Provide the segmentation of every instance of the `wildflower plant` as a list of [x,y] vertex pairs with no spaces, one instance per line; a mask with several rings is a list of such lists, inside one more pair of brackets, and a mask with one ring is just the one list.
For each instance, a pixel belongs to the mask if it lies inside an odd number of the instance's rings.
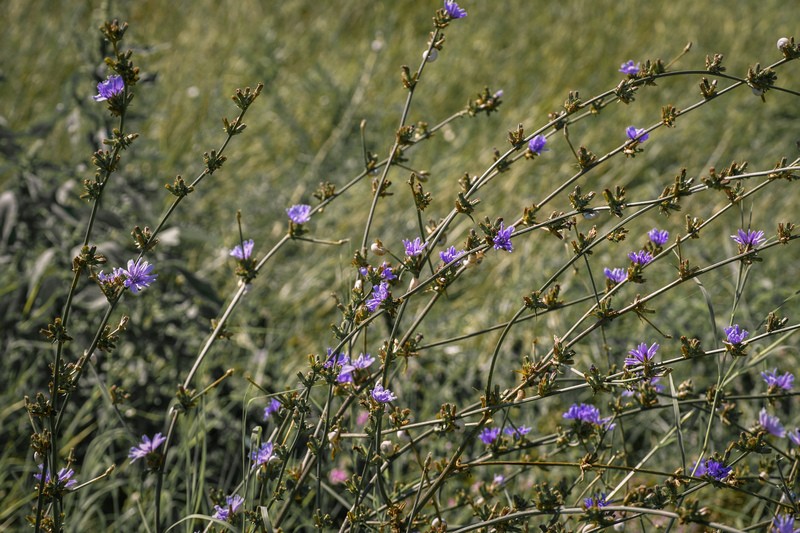
[[[22,406],[30,432],[13,438],[29,445],[25,479],[2,523],[20,508],[35,532],[106,528],[127,531],[135,511],[148,530],[337,531],[578,530],[579,522],[644,531],[688,525],[728,531],[794,528],[800,436],[791,371],[797,363],[796,247],[790,199],[800,173],[793,137],[739,145],[717,124],[705,124],[703,139],[686,140],[708,109],[739,110],[754,129],[789,111],[800,91],[783,72],[796,68],[800,45],[781,37],[771,62],[737,72],[714,50],[698,62],[688,46],[673,59],[610,60],[591,66],[597,95],[536,83],[536,102],[487,80],[464,97],[450,98],[439,91],[468,64],[479,63],[484,26],[494,14],[488,6],[444,0],[433,9],[407,5],[409,24],[427,24],[391,45],[408,60],[378,82],[372,77],[385,46],[380,33],[358,50],[363,72],[349,84],[350,68],[327,71],[327,55],[303,72],[304,83],[351,93],[333,101],[321,94],[305,109],[303,89],[286,71],[308,42],[295,34],[288,47],[261,46],[264,58],[242,62],[269,82],[235,91],[215,147],[197,156],[195,179],[170,178],[160,199],[136,178],[184,158],[154,157],[146,119],[198,98],[191,90],[160,102],[146,47],[127,45],[127,25],[114,19],[101,26],[103,66],[74,71],[98,75],[83,82],[80,101],[102,137],[85,159],[92,163],[78,201],[61,206],[71,187],[52,193],[60,218],[81,228],[0,225],[0,259],[9,263],[28,252],[15,235],[64,240],[71,256],[63,275],[48,278],[59,254],[45,252],[11,288],[20,304],[4,344],[26,384]],[[1,194],[2,220],[50,210],[17,209],[16,195]],[[728,166],[698,167],[711,149],[716,162],[731,142],[741,151]],[[35,146],[20,164],[21,183],[36,176]],[[562,74],[586,82],[582,57]],[[14,149],[14,135],[3,135],[2,152]],[[396,110],[399,121],[386,130],[382,121]],[[123,228],[113,226],[123,215],[138,219]],[[34,323],[43,341],[21,332]],[[477,130],[495,140],[472,144]],[[372,106],[378,113],[352,122]],[[394,17],[355,17],[389,23]]]

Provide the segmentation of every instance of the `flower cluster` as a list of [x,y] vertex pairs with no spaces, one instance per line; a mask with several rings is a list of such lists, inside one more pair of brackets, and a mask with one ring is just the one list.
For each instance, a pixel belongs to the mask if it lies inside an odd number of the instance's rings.
[[609,423],[612,417],[602,418],[601,419],[599,409],[594,406],[589,404],[582,403],[580,404],[574,404],[561,416],[565,419],[571,419],[582,423],[600,427],[605,427],[610,430],[613,429],[614,425]]
[[274,448],[272,441],[262,444],[258,450],[251,452],[251,459],[253,463],[251,471],[268,463],[273,456]]
[[414,257],[422,253],[424,249],[427,245],[427,243],[423,243],[419,237],[417,237],[412,241],[407,239],[403,239],[404,249],[405,247],[405,252],[408,257]]
[[604,275],[611,281],[616,284],[620,283],[627,279],[627,271],[621,268],[608,269],[610,268],[604,268]]
[[456,250],[455,246],[450,246],[447,250],[439,252],[440,258],[446,265],[451,263],[466,253],[462,250]]
[[146,459],[155,455],[159,446],[167,440],[161,433],[156,433],[152,439],[146,435],[143,436],[141,441],[138,446],[130,448],[128,456],[131,460],[132,463],[139,459],[144,458]]
[[290,207],[285,210],[287,214],[292,223],[299,225],[302,225],[310,220],[311,210],[311,206],[304,204],[298,204]]
[[762,408],[759,414],[759,425],[769,433],[777,437],[782,438],[786,436],[786,431],[784,427],[777,416],[767,414],[766,408]]
[[496,234],[493,238],[493,248],[499,250],[501,249],[510,252],[514,251],[510,238],[511,235],[514,231],[514,225],[507,228],[504,227],[502,220]]
[[659,247],[663,246],[667,242],[669,238],[669,232],[666,230],[661,230],[654,228],[648,232],[648,236],[651,242],[655,245]]
[[782,515],[774,517],[772,524],[772,528],[770,529],[770,533],[800,533],[800,529],[795,529],[795,518],[790,515]]
[[157,279],[158,275],[152,273],[154,266],[140,258],[135,261],[131,260],[127,261],[127,268],[113,267],[111,274],[106,274],[102,271],[98,273],[97,278],[101,285],[105,294],[110,297],[120,285],[131,290],[132,294],[137,294],[144,289],[148,287]]
[[341,359],[337,362],[342,366],[336,380],[340,383],[351,383],[354,381],[353,374],[354,372],[368,368],[375,360],[369,353],[365,354],[361,353],[357,359],[350,361],[349,356],[345,355],[343,359]]
[[[60,492],[71,488],[77,484],[77,480],[71,478],[75,475],[74,469],[61,468],[56,477],[56,481],[52,483],[52,479],[49,470],[46,475],[44,482],[45,484],[53,484],[56,490]],[[45,469],[43,464],[38,464],[39,472],[32,474],[34,478],[41,482],[42,480],[42,471]]]
[[500,428],[484,428],[479,434],[479,438],[483,444],[487,445],[491,445],[499,436],[501,431]]
[[605,493],[598,493],[590,497],[585,498],[583,502],[585,508],[590,508],[595,506],[601,508],[609,505],[609,502],[607,501]]
[[106,81],[100,82],[97,86],[98,94],[92,97],[96,101],[105,101],[121,93],[124,89],[124,83],[122,78],[116,74],[108,77]]
[[463,18],[467,16],[466,10],[462,8],[453,0],[444,0],[444,9],[448,16],[452,19],[458,19]]
[[225,521],[229,521],[232,516],[237,512],[239,508],[244,502],[244,498],[236,494],[226,497],[226,504],[224,507],[217,505],[214,506],[215,511],[213,518]]
[[627,62],[623,63],[618,71],[624,74],[631,76],[635,76],[639,73],[640,69],[640,65],[632,60],[628,60]]
[[649,139],[649,134],[646,129],[640,128],[638,129],[633,126],[629,126],[626,130],[626,135],[631,141],[635,141],[639,143],[642,143]]
[[634,252],[629,252],[628,257],[632,263],[642,266],[649,264],[654,259],[651,253],[645,250],[641,250]]
[[726,335],[726,340],[729,344],[733,345],[737,345],[741,343],[749,336],[749,332],[741,328],[738,324],[734,324],[734,325],[724,328],[724,331]]
[[379,307],[381,303],[389,297],[389,289],[388,284],[385,280],[378,285],[373,287],[370,298],[364,303],[370,312],[374,312]]
[[254,239],[249,239],[236,246],[230,251],[229,255],[241,261],[249,259],[251,257],[254,246]]
[[695,471],[695,476],[699,477],[703,477],[705,476],[713,479],[717,481],[723,481],[731,472],[733,467],[727,466],[723,462],[711,459],[707,459],[698,465]]
[[279,412],[282,406],[279,400],[275,398],[272,398],[269,405],[264,408],[263,418],[265,421],[269,419],[270,416]]
[[629,367],[641,365],[646,365],[651,362],[660,346],[656,343],[653,343],[648,349],[646,343],[640,343],[637,348],[630,350],[629,353],[630,357],[627,357],[624,362],[625,366]]
[[547,138],[543,135],[537,135],[530,139],[528,144],[528,148],[530,152],[536,155],[541,155],[541,153],[545,151],[550,151],[546,148]]
[[380,403],[388,403],[397,399],[396,395],[393,394],[389,389],[385,389],[381,384],[379,380],[375,386],[371,393],[371,397],[376,401]]
[[532,429],[523,425],[516,428],[512,427],[507,427],[504,429],[504,433],[509,436],[516,440],[521,438],[525,435],[529,433]]
[[777,369],[773,369],[770,371],[765,371],[760,374],[768,386],[770,390],[782,389],[789,392],[793,387],[794,376],[789,371],[779,376],[777,373]]
[[731,237],[739,246],[743,250],[751,250],[757,247],[764,242],[764,232],[762,231],[747,230],[739,229],[737,231],[737,235],[731,235]]

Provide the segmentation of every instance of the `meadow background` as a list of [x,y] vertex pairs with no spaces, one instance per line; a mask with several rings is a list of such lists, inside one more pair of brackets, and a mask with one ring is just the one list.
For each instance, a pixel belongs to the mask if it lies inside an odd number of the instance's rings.
[[[239,242],[236,212],[241,211],[245,238],[254,238],[258,255],[287,233],[286,206],[315,202],[312,194],[322,180],[342,186],[364,168],[359,124],[364,121],[368,149],[382,159],[388,154],[407,93],[400,83],[400,65],[418,66],[439,2],[194,1],[190,2],[27,2],[5,1],[0,67],[0,332],[3,384],[0,388],[0,529],[21,530],[35,500],[29,421],[22,398],[46,390],[52,347],[38,332],[60,312],[71,276],[70,264],[85,230],[88,205],[79,198],[82,180],[94,174],[88,158],[114,123],[105,108],[90,99],[106,73],[100,23],[114,17],[131,24],[122,47],[133,49],[142,77],[127,121],[139,135],[101,205],[95,242],[113,265],[133,257],[132,225],[153,225],[172,199],[163,187],[177,175],[192,178],[202,170],[202,153],[218,146],[223,137],[220,118],[235,113],[229,96],[236,87],[266,85],[247,115],[247,130],[230,145],[227,162],[181,205],[152,257],[159,281],[138,297],[127,296],[119,312],[130,316],[130,325],[113,354],[100,357],[73,402],[60,452],[76,449],[78,476],[85,481],[116,464],[114,475],[65,499],[69,530],[136,531],[151,513],[147,479],[124,459],[141,435],[164,431],[167,408],[216,318],[238,285],[228,251]],[[529,131],[547,122],[547,113],[559,110],[570,90],[588,98],[618,85],[624,60],[674,59],[690,41],[693,47],[673,68],[703,70],[705,55],[724,54],[727,73],[742,77],[753,63],[769,64],[780,58],[774,42],[800,28],[792,5],[771,0],[714,2],[462,2],[470,15],[445,29],[446,43],[436,62],[427,65],[408,119],[435,124],[461,109],[485,87],[504,92],[498,113],[458,119],[407,154],[409,168],[428,170],[432,202],[422,216],[437,219],[452,209],[458,177],[481,174],[493,161],[493,149],[507,150],[507,133],[522,122]],[[345,301],[356,277],[350,262],[361,238],[371,196],[370,182],[364,179],[309,224],[313,238],[350,241],[338,247],[292,242],[262,271],[228,325],[232,338],[215,346],[195,380],[199,390],[232,368],[235,374],[204,398],[201,413],[178,439],[203,445],[181,448],[174,470],[203,463],[191,491],[175,478],[170,503],[175,514],[210,513],[209,490],[229,491],[241,474],[243,444],[267,403],[250,380],[272,394],[297,387],[297,372],[335,343],[329,325],[341,321],[332,293]],[[800,109],[796,96],[769,91],[765,104],[745,87],[655,132],[635,159],[616,158],[590,174],[583,191],[625,186],[630,198],[654,199],[684,167],[691,177],[747,159],[750,170],[770,169],[781,157],[796,158]],[[513,254],[489,253],[479,270],[450,291],[421,327],[425,345],[492,327],[509,319],[525,297],[572,255],[568,243],[539,232],[515,241]],[[628,315],[581,344],[577,365],[606,364],[604,345],[621,355],[640,342],[658,342],[677,355],[680,335],[700,337],[707,348],[720,347],[721,328],[733,316],[737,262],[702,277],[703,290],[690,281],[655,303],[654,325],[674,339],[664,339],[648,324]],[[463,405],[479,399],[497,331],[431,347],[395,377],[402,405],[412,409],[415,420],[432,420],[444,401]],[[601,155],[622,143],[626,126],[646,127],[660,121],[662,105],[687,106],[699,100],[698,75],[659,80],[657,87],[642,89],[632,104],[611,103],[601,114],[570,126],[571,139]],[[533,165],[523,160],[483,192],[474,217],[517,219],[524,208],[576,172],[568,146],[557,134]],[[794,323],[799,268],[796,245],[764,253],[736,307],[736,321],[754,332],[776,307]],[[748,225],[772,235],[778,222],[796,221],[797,197],[792,183],[781,182],[720,219],[691,251],[693,264],[710,264],[737,251],[728,235]],[[621,266],[652,226],[682,232],[684,214],[706,214],[728,202],[723,194],[689,198],[682,211],[667,218],[652,212],[629,225],[629,241],[599,248],[590,259],[601,285],[603,266]],[[401,239],[419,235],[404,170],[392,170],[393,196],[379,205],[371,234],[402,256]],[[568,309],[513,329],[504,349],[516,362],[567,329],[581,313]],[[75,357],[93,334],[92,317],[100,317],[106,301],[94,284],[84,283],[76,295],[71,344]],[[540,434],[554,431],[560,419],[546,416],[592,396],[586,392],[557,399],[524,415]],[[629,440],[645,450],[671,426],[666,415],[646,414],[629,428]],[[763,507],[728,500],[714,518],[740,528],[770,517]],[[792,371],[798,364],[797,340],[790,336],[770,348],[770,359],[759,367]],[[675,383],[693,377],[698,392],[713,383],[716,365],[700,363],[675,369]],[[592,289],[577,268],[560,278],[562,298],[581,297]],[[115,413],[100,391],[115,384],[131,396]],[[778,70],[778,85],[798,89],[800,72],[793,62]],[[799,425],[794,395],[777,406],[787,428]],[[359,349],[374,353],[388,330],[381,322]],[[474,224],[462,217],[449,232],[456,246]],[[755,371],[732,387],[731,393],[753,391],[759,379]],[[496,378],[501,390],[516,384],[511,363]],[[653,288],[674,278],[674,270],[652,273]],[[309,527],[308,517],[295,516],[285,531]],[[744,404],[744,419],[752,422],[761,404]],[[671,452],[653,460],[672,471]],[[565,192],[551,209],[570,210]]]

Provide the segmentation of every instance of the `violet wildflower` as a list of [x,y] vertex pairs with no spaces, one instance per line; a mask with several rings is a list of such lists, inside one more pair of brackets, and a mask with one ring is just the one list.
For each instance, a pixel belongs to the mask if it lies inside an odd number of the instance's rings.
[[380,403],[387,403],[395,400],[398,398],[390,390],[383,387],[380,382],[377,382],[374,388],[371,393],[371,397],[376,401]]
[[[574,404],[561,416],[565,419],[572,419],[584,423],[599,426],[607,425],[611,418],[600,418],[600,412],[595,406],[588,404],[580,403],[582,404]],[[614,425],[608,425],[608,429],[613,429]]]
[[731,237],[741,248],[756,248],[765,241],[763,231],[746,230],[740,229],[737,231],[737,235],[731,235]]
[[389,281],[397,279],[397,278],[393,271],[391,266],[387,262],[383,262],[379,268],[378,267],[379,274],[384,280]]
[[327,348],[327,357],[325,362],[323,365],[324,368],[331,368],[336,365],[342,366],[349,362],[349,356],[344,353],[335,354],[331,348]]
[[130,449],[128,456],[131,460],[132,463],[141,458],[145,458],[152,454],[156,453],[156,449],[164,442],[166,441],[166,437],[163,437],[161,433],[156,433],[152,439],[146,435],[143,435],[142,440],[139,445]]
[[531,431],[531,428],[523,425],[516,428],[512,427],[507,427],[504,429],[504,433],[510,436],[514,439],[521,439],[525,435]]
[[583,503],[585,508],[590,508],[595,506],[601,508],[609,505],[609,503],[606,499],[605,493],[597,493],[590,497],[584,499]]
[[726,465],[722,462],[711,459],[707,459],[698,465],[695,471],[695,476],[700,477],[707,476],[717,481],[721,481],[727,477],[732,471],[732,467]]
[[732,325],[732,326],[724,328],[725,333],[727,342],[732,345],[737,345],[743,342],[749,335],[749,331],[739,328],[741,327],[737,324]]
[[492,480],[493,485],[499,486],[503,484],[505,481],[505,476],[501,474],[495,474],[493,477],[493,482]]
[[770,389],[775,389],[779,388],[787,391],[791,390],[793,386],[794,376],[789,371],[780,376],[777,375],[777,369],[773,369],[770,371],[761,372],[761,376],[765,381]]
[[650,252],[643,250],[634,252],[630,252],[627,257],[635,264],[643,266],[649,263],[653,260],[653,256]]
[[611,281],[618,284],[627,279],[627,273],[625,269],[619,268],[610,269],[608,268],[604,268],[604,273],[606,277]]
[[453,0],[444,0],[444,9],[448,16],[452,19],[458,19],[463,18],[467,16],[466,10],[462,8]]
[[116,74],[108,77],[105,81],[98,83],[97,88],[98,94],[92,97],[96,101],[105,101],[120,93],[124,90],[124,83],[122,78]]
[[272,442],[268,442],[263,444],[262,444],[258,450],[251,452],[251,459],[253,462],[251,469],[254,470],[259,467],[267,463],[273,456],[274,447]]
[[539,155],[545,151],[550,151],[546,148],[547,138],[543,135],[537,135],[529,140],[528,146],[529,150],[534,154]]
[[[75,475],[74,469],[61,468],[58,473],[55,484],[57,489],[69,489],[77,484],[77,480],[71,478]],[[42,480],[42,472],[44,468],[43,464],[38,464],[39,472],[32,474],[34,478],[41,482]],[[51,476],[49,470],[45,477],[44,483],[47,484],[51,482]]]
[[263,419],[266,421],[271,415],[279,412],[282,406],[279,400],[272,398],[268,406],[264,410]]
[[403,239],[404,249],[405,247],[405,252],[408,257],[413,257],[421,254],[424,249],[427,245],[427,243],[423,243],[419,237],[417,237],[412,241],[407,239]]
[[654,227],[648,234],[650,241],[654,244],[659,247],[663,246],[669,239],[669,232],[666,230],[660,230]]
[[479,439],[486,445],[490,445],[499,437],[500,433],[500,428],[484,428],[479,434]]
[[309,221],[311,212],[311,206],[304,204],[298,204],[286,209],[286,212],[289,218],[294,224],[301,225]]
[[219,520],[228,521],[232,515],[236,513],[241,505],[245,502],[244,498],[236,494],[226,497],[226,506],[224,507],[217,505],[214,506],[215,512],[212,517]]
[[122,268],[117,267],[113,268],[111,274],[104,274],[103,270],[98,273],[97,277],[100,282],[104,284],[113,284],[122,278],[124,272]]
[[344,470],[335,468],[330,471],[329,475],[329,479],[332,484],[340,484],[346,482],[349,477],[348,473]]
[[446,265],[454,261],[460,257],[465,253],[463,250],[456,250],[455,246],[450,246],[447,250],[439,252],[440,258]]
[[629,139],[637,142],[642,143],[649,139],[649,134],[646,130],[642,128],[638,129],[633,126],[629,126],[626,130],[626,134]]
[[246,260],[250,258],[254,247],[254,239],[249,239],[240,244],[235,246],[230,252],[229,255],[239,260]]
[[388,283],[384,281],[378,285],[373,287],[372,293],[369,299],[364,303],[370,312],[374,312],[379,307],[381,303],[389,297]]
[[784,427],[777,416],[767,414],[766,408],[762,408],[759,414],[759,425],[769,433],[777,437],[782,438],[786,436],[786,431]]
[[638,63],[636,63],[632,60],[628,60],[627,62],[623,63],[618,71],[624,74],[631,76],[635,76],[640,72],[640,67]]
[[777,516],[773,519],[772,526],[769,533],[800,533],[800,529],[795,529],[795,520],[793,516],[784,514],[784,515]]
[[629,351],[631,357],[627,357],[624,363],[626,367],[632,366],[636,366],[640,364],[647,364],[651,362],[659,348],[659,344],[653,343],[648,349],[646,343],[640,343],[637,348]]
[[146,288],[156,280],[157,275],[151,273],[155,265],[151,265],[146,261],[142,261],[141,258],[135,261],[129,260],[127,264],[127,269],[122,269],[122,274],[126,276],[124,286],[129,288],[133,294],[138,294],[142,289]]
[[794,430],[787,432],[787,436],[790,440],[793,443],[797,446],[800,446],[800,428],[795,428]]
[[512,253],[513,247],[510,238],[511,235],[514,231],[514,225],[507,228],[504,227],[502,220],[496,234],[493,238],[493,247],[498,250],[502,249]]
[[356,360],[350,361],[346,361],[342,366],[339,374],[336,380],[340,383],[353,382],[353,378],[352,373],[357,370],[361,369],[365,369],[371,365],[375,360],[369,353],[365,354],[360,354]]

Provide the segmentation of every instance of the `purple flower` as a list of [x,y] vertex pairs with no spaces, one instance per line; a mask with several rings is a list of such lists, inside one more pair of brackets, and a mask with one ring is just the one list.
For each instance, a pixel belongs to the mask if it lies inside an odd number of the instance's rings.
[[380,403],[387,403],[395,400],[398,398],[388,389],[384,389],[380,382],[377,382],[374,388],[371,393],[371,397],[376,401]]
[[250,258],[254,247],[254,241],[251,239],[245,241],[239,245],[237,245],[230,251],[229,255],[239,260],[245,260]]
[[365,354],[360,354],[356,360],[350,362],[349,359],[343,363],[337,379],[338,383],[353,382],[353,378],[352,373],[356,370],[361,369],[365,369],[371,365],[375,360],[369,353]]
[[781,515],[777,516],[773,519],[772,526],[770,533],[800,533],[800,529],[794,529],[795,518],[790,515]]
[[737,235],[731,235],[731,237],[739,246],[746,248],[755,248],[764,242],[764,232],[759,230],[760,231],[737,229]]
[[261,445],[261,446],[258,450],[251,452],[251,460],[253,460],[253,464],[251,468],[253,470],[267,463],[273,456],[273,443],[268,442]]
[[787,391],[791,390],[793,386],[794,377],[789,371],[780,376],[777,375],[777,368],[770,371],[761,372],[761,375],[767,384],[769,388],[779,388]]
[[383,301],[389,297],[388,283],[384,281],[378,285],[373,287],[372,293],[369,299],[364,303],[370,312],[374,312],[380,305]]
[[695,476],[700,477],[706,476],[716,480],[721,481],[731,473],[732,467],[723,465],[724,463],[712,459],[708,459],[698,465],[695,472]]
[[749,332],[745,330],[740,328],[738,324],[735,324],[731,326],[723,329],[726,335],[726,339],[729,344],[736,345],[741,343],[749,336]]
[[641,143],[649,139],[649,135],[645,129],[638,129],[633,126],[629,126],[626,130],[626,134],[630,140],[635,141]]
[[236,494],[226,497],[226,506],[224,507],[217,505],[214,506],[215,511],[213,518],[224,521],[228,521],[232,515],[236,513],[238,509],[244,502],[244,498]]
[[327,357],[325,362],[323,365],[324,368],[331,368],[335,365],[341,366],[349,362],[349,355],[342,353],[337,354],[333,352],[331,348],[327,348]]
[[584,508],[590,508],[596,506],[600,508],[607,506],[609,503],[606,499],[605,493],[597,493],[593,496],[584,499]]
[[406,255],[409,257],[413,257],[421,254],[424,249],[427,245],[427,243],[422,243],[420,238],[418,237],[412,241],[405,239],[402,241],[404,245]]
[[777,416],[767,414],[766,408],[762,408],[759,414],[759,424],[769,433],[777,437],[782,438],[786,436],[786,431],[784,427]]
[[379,274],[384,280],[389,281],[397,279],[396,275],[393,273],[392,269],[388,262],[383,262],[379,268],[378,267]]
[[800,428],[795,428],[794,430],[787,432],[787,436],[790,440],[793,443],[797,446],[800,446]]
[[[576,420],[580,422],[600,426],[607,425],[611,418],[600,418],[600,412],[595,406],[588,404],[580,403],[582,404],[574,404],[561,416],[565,419],[569,419]],[[613,429],[614,425],[608,425],[608,429]]]
[[645,265],[649,263],[654,259],[651,253],[644,250],[641,250],[636,252],[630,252],[628,255],[629,259],[635,264],[641,265]]
[[447,250],[439,252],[440,257],[442,261],[446,264],[453,262],[465,253],[463,250],[456,250],[455,246],[450,246]]
[[309,221],[310,220],[311,206],[304,204],[298,204],[286,209],[286,212],[289,218],[294,224],[301,225]]
[[502,249],[512,253],[513,247],[510,238],[511,234],[514,232],[514,225],[504,229],[504,224],[501,220],[499,228],[493,239],[493,247],[498,250]]
[[[73,469],[61,468],[58,473],[56,484],[57,488],[62,489],[70,488],[77,484],[77,480],[71,479],[75,473]],[[32,474],[34,478],[41,482],[42,480],[42,472],[44,468],[43,464],[38,464],[39,472]],[[46,484],[51,482],[51,476],[49,470],[45,477],[45,484]]]
[[113,75],[97,85],[98,94],[92,97],[96,101],[104,101],[120,93],[124,90],[124,83],[121,77],[117,75]]
[[131,460],[132,463],[141,458],[145,458],[149,455],[155,453],[157,448],[164,442],[166,441],[166,437],[163,437],[161,433],[157,433],[151,440],[147,435],[143,435],[142,440],[139,445],[130,449],[128,456]]
[[515,439],[521,439],[525,435],[531,431],[531,428],[523,425],[516,428],[511,427],[507,427],[504,429],[504,433],[510,436]]
[[484,428],[479,434],[479,438],[485,445],[489,445],[493,443],[497,439],[501,432],[500,428]]
[[548,139],[543,135],[537,135],[531,139],[528,144],[528,147],[531,152],[537,155],[541,155],[542,151],[550,151],[545,147]]
[[156,280],[157,275],[151,273],[155,265],[151,265],[146,261],[142,261],[141,258],[135,261],[129,260],[127,264],[127,269],[122,269],[122,274],[126,276],[126,280],[124,282],[124,286],[129,288],[133,294],[137,294]]
[[444,9],[448,16],[452,19],[458,19],[463,18],[467,16],[467,12],[462,8],[453,0],[444,0]]
[[629,60],[621,65],[619,72],[623,73],[630,76],[634,76],[638,74],[640,70],[639,64],[634,62],[633,60]]
[[102,271],[98,273],[97,277],[100,282],[106,284],[112,284],[118,281],[122,277],[124,272],[122,268],[117,267],[112,269],[112,273],[107,275],[102,272]]
[[668,241],[669,237],[669,232],[666,230],[660,230],[654,227],[648,234],[649,239],[657,246],[661,247]]
[[626,367],[631,366],[636,366],[640,364],[647,364],[652,360],[659,348],[659,344],[653,343],[648,349],[646,343],[640,343],[637,348],[629,351],[630,357],[626,358],[624,363]]
[[271,415],[279,412],[282,406],[279,400],[272,398],[268,406],[264,410],[263,419],[266,421]]
[[610,280],[615,283],[620,283],[627,279],[627,273],[625,269],[619,268],[610,269],[608,268],[604,268],[604,273],[606,277]]

